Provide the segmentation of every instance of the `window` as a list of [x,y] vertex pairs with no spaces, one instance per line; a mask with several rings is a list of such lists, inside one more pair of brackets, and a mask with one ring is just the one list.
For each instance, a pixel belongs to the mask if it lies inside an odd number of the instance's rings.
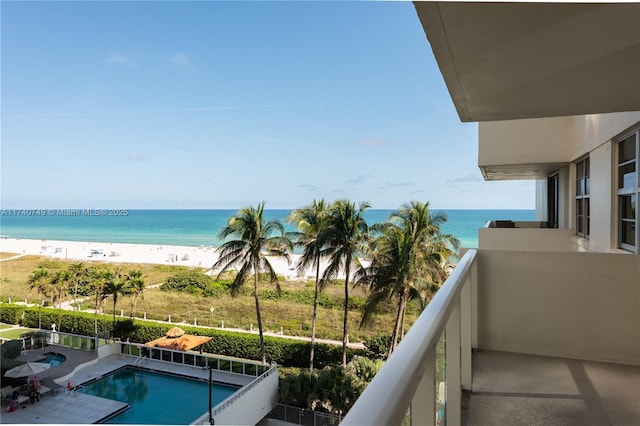
[[619,247],[626,250],[637,252],[638,240],[638,216],[637,203],[640,184],[638,180],[638,171],[640,134],[640,130],[636,130],[618,142],[618,182],[617,186],[618,208]]
[[556,173],[548,178],[547,183],[547,204],[548,208],[547,217],[548,218],[547,223],[547,228],[558,228],[559,224],[559,174]]
[[588,157],[576,163],[576,233],[580,236],[588,238],[590,233],[590,161]]

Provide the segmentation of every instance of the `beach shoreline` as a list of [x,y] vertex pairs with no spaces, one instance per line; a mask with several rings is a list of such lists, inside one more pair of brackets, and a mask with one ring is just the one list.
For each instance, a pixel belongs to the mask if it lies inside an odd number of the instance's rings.
[[[152,264],[172,265],[202,268],[206,271],[219,272],[210,270],[218,258],[217,248],[212,246],[202,246],[196,247],[190,246],[147,244],[86,242],[40,239],[1,238],[0,243],[0,252],[14,253],[18,255],[34,255],[63,260],[113,263]],[[269,260],[277,274],[291,280],[299,279],[309,275],[311,271],[301,275],[297,273],[295,266],[300,256],[293,254],[289,264],[285,259],[270,257]]]

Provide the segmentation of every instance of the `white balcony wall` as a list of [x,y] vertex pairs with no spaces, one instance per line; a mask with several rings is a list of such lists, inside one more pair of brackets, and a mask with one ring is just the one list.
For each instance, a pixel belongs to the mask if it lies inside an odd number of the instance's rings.
[[485,122],[479,123],[479,146],[478,163],[480,167],[571,162],[602,145],[640,121],[640,111],[632,112],[518,120]]
[[[510,251],[480,249],[478,262],[478,348],[487,349],[640,365],[640,263],[640,257],[629,254],[606,254],[602,253]],[[508,229],[507,231],[526,231],[530,230]]]
[[577,251],[584,250],[578,245],[574,243],[573,236],[573,231],[566,229],[515,228],[504,229],[496,228],[481,228],[479,231],[479,247],[483,249],[500,250],[529,251]]
[[555,163],[568,162],[575,149],[573,145],[574,135],[573,117],[560,117],[555,118],[515,120],[505,121],[483,122],[479,123],[479,144],[478,163],[480,167],[492,166]]

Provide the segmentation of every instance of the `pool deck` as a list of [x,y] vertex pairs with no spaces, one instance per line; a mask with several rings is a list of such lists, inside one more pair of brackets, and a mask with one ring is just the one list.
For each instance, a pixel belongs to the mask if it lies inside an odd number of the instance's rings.
[[17,359],[21,361],[29,361],[33,362],[43,358],[48,353],[54,352],[65,356],[66,361],[56,366],[51,367],[46,371],[38,375],[40,379],[49,377],[60,384],[65,385],[59,381],[65,381],[67,376],[72,375],[77,368],[94,363],[98,361],[98,353],[91,351],[78,349],[74,349],[62,346],[54,345],[48,345],[41,349],[36,349],[23,352]]
[[0,422],[4,424],[87,424],[94,423],[126,407],[127,404],[120,402],[79,393],[69,395],[68,391],[64,390],[54,395],[48,395],[42,396],[39,402],[26,405],[10,414],[3,410]]
[[[52,391],[41,397],[40,401],[33,404],[27,404],[22,408],[11,413],[2,410],[0,424],[88,424],[95,423],[124,408],[128,404],[85,394],[80,392],[70,393],[63,387],[56,392]],[[42,349],[32,350],[20,355],[19,359],[26,361],[34,361],[43,357],[46,352],[53,352],[65,355],[66,361],[38,375],[42,380],[49,377],[59,384],[64,386],[68,377],[74,386],[99,378],[117,369],[135,363],[136,357],[121,355],[109,355],[100,359],[94,352],[51,345]],[[200,367],[189,366],[148,359],[140,367],[148,369],[182,375],[208,381],[209,371]],[[222,383],[243,386],[253,381],[255,377],[217,371],[213,369],[213,380]]]

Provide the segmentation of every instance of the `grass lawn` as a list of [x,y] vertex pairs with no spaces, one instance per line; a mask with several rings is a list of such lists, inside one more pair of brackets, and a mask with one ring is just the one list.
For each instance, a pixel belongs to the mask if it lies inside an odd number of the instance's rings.
[[[166,292],[156,288],[147,288],[137,302],[137,317],[142,317],[145,312],[148,319],[167,321],[171,315],[171,321],[202,325],[220,327],[224,320],[224,328],[257,328],[255,303],[248,283],[241,295],[233,297],[227,294],[217,297],[207,297],[180,292]],[[284,334],[311,337],[312,304],[308,301],[301,302],[304,298],[295,298],[291,300],[267,298],[266,291],[273,291],[274,285],[260,282],[259,291],[263,296],[260,300],[264,331],[278,332],[282,329]],[[22,300],[28,299],[29,303],[38,303],[38,293],[27,285],[28,278],[41,262],[45,262],[55,268],[65,268],[72,263],[41,256],[24,256],[17,259],[2,262],[0,273],[3,299]],[[342,340],[343,318],[343,309],[340,305],[344,295],[344,283],[337,281],[327,285],[325,292],[330,303],[318,306],[317,338]],[[358,342],[378,334],[391,334],[395,318],[395,305],[391,302],[383,303],[380,312],[366,328],[360,328],[361,310],[350,308],[348,324],[350,342]],[[118,264],[113,266],[125,273],[133,269],[140,269],[143,273],[147,286],[162,283],[177,272],[189,268],[182,266],[139,264]],[[282,289],[300,295],[313,291],[314,282],[293,282],[281,281]],[[124,295],[117,298],[116,315],[128,316],[132,309],[132,297]],[[416,303],[411,302],[408,307],[405,325],[407,330],[421,312]],[[350,302],[359,299],[361,304],[367,296],[363,288],[350,289]],[[111,316],[113,312],[113,299],[109,297],[102,302],[103,313]],[[89,295],[81,304],[81,309],[93,309],[95,299]],[[63,300],[71,301],[73,297],[70,291]],[[215,310],[212,316],[211,307]],[[85,265],[94,263],[87,261]]]
[[35,329],[23,328],[11,328],[9,329],[5,327],[3,327],[3,328],[0,332],[0,337],[7,339],[19,339],[21,334],[30,331],[35,331]]
[[18,253],[0,252],[0,259],[3,259],[12,257],[18,255]]

